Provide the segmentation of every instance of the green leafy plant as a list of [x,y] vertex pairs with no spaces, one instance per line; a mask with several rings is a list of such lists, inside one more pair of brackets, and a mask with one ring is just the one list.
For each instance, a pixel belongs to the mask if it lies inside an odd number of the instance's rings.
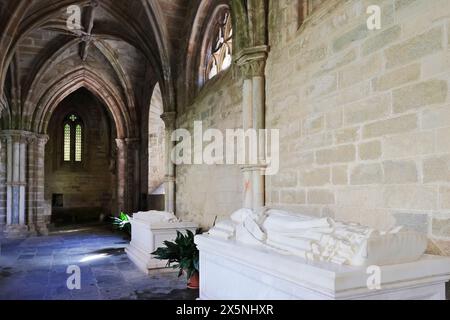
[[[167,260],[167,267],[171,267],[175,269],[179,268],[179,278],[184,272],[189,280],[195,273],[199,271],[199,252],[194,241],[195,236],[194,233],[188,230],[186,234],[177,231],[177,236],[174,242],[168,241],[164,241],[164,247],[159,247],[156,251],[152,253],[156,259],[163,260]],[[196,233],[197,234],[201,233],[200,229]]]
[[131,220],[130,222],[131,217],[126,214],[122,212],[121,213],[119,217],[111,217],[113,226],[117,229],[125,232],[129,235],[131,235]]

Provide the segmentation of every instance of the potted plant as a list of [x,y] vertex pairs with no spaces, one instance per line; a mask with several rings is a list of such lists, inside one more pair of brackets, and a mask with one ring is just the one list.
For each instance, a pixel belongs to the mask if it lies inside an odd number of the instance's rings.
[[127,233],[127,235],[131,236],[131,217],[126,214],[122,212],[121,213],[119,217],[111,217],[113,226],[117,229],[123,231]]
[[[185,274],[188,280],[188,288],[193,289],[199,289],[199,252],[194,241],[195,235],[188,229],[186,234],[177,231],[177,236],[174,242],[164,241],[164,247],[160,247],[156,251],[152,253],[156,259],[163,260],[167,260],[167,267],[171,267],[175,269],[179,269],[179,277]],[[196,234],[200,233],[199,229]]]

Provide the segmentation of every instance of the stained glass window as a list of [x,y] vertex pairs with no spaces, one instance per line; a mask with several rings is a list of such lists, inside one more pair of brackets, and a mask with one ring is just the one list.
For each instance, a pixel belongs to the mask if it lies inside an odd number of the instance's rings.
[[82,123],[79,117],[73,114],[69,114],[65,119],[63,130],[64,130],[63,145],[63,156],[64,162],[72,162],[81,163],[83,159],[83,128]]
[[229,10],[224,10],[219,16],[216,29],[216,33],[213,38],[208,50],[207,60],[206,77],[207,79],[211,79],[221,72],[227,69],[231,66],[232,62],[232,48],[233,50],[232,41],[233,33],[231,19]]
[[71,126],[68,124],[67,123],[64,127],[64,161],[66,162],[70,162],[71,160]]
[[80,124],[78,124],[77,126],[76,124],[75,137],[75,161],[77,162],[81,162],[82,160],[82,128]]

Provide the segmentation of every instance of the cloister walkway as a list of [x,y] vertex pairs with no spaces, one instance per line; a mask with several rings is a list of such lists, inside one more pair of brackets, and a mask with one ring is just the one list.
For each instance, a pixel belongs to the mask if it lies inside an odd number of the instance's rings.
[[[146,300],[188,300],[197,299],[198,291],[186,289],[186,278],[177,278],[177,273],[159,273],[148,276],[138,270],[128,258],[124,250],[128,242],[121,233],[112,232],[108,227],[93,227],[81,230],[66,230],[52,233],[45,237],[34,237],[18,240],[0,239],[0,300]],[[81,289],[69,290],[66,280],[72,275],[67,273],[69,266],[76,266],[80,267]]]

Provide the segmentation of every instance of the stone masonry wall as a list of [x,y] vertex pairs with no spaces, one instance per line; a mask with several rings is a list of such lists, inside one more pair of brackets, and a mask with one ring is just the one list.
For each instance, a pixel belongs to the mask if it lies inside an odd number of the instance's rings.
[[[353,221],[377,228],[385,229],[398,225],[405,225],[429,235],[440,253],[450,254],[450,98],[449,91],[450,69],[450,2],[446,0],[356,0],[346,1],[328,0],[321,4],[298,31],[295,13],[297,2],[292,0],[270,1],[270,40],[271,50],[267,70],[267,127],[281,129],[281,169],[279,174],[268,179],[266,191],[269,205],[318,216],[331,216],[343,221]],[[369,31],[366,25],[366,7],[377,3],[382,9],[382,30]]]
[[[242,206],[242,177],[239,165],[186,165],[177,167],[176,204],[177,215],[183,219],[198,222],[204,227],[210,227],[213,223],[216,216],[219,220],[227,217],[234,211]],[[220,74],[206,84],[193,104],[186,108],[187,112],[179,116],[177,127],[188,129],[193,136],[194,121],[202,121],[204,131],[209,128],[220,129],[225,137],[225,129],[233,129],[242,128],[242,109],[241,104],[242,96],[241,79],[233,79],[231,70]],[[209,143],[203,143],[205,147]]]
[[165,148],[164,144],[165,132],[165,126],[161,116],[163,112],[163,102],[159,85],[157,85],[154,90],[150,106],[149,123],[149,141],[148,145],[149,161],[148,167],[149,173],[149,180],[148,185],[149,187],[148,194],[152,194],[156,190],[164,183],[165,173],[165,167],[164,163],[165,159]]

